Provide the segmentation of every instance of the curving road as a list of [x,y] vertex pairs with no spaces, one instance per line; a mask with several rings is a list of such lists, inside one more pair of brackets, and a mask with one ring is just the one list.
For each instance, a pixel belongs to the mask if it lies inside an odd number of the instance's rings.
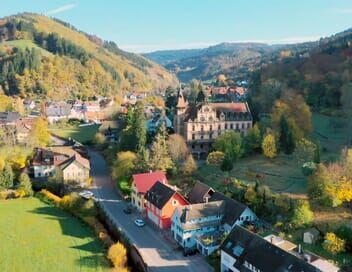
[[172,244],[164,239],[159,231],[148,225],[141,228],[137,227],[133,222],[137,214],[128,215],[123,212],[126,204],[118,194],[115,189],[111,181],[109,170],[105,159],[97,152],[90,150],[89,152],[91,163],[91,174],[93,178],[95,187],[91,190],[104,207],[108,213],[110,213],[115,222],[125,233],[129,239],[139,250],[145,262],[148,266],[148,271],[157,272],[209,272],[213,270],[203,258],[198,254],[194,256],[184,257],[181,252],[176,251],[172,248]]

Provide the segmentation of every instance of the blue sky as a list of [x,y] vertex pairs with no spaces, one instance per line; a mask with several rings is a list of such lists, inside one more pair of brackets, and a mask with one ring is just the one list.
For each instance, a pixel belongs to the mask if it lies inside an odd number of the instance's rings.
[[352,0],[346,0],[99,0],[11,0],[1,4],[0,17],[14,14],[25,11],[41,13],[56,17],[70,23],[80,29],[89,33],[95,34],[104,39],[115,41],[121,48],[136,52],[147,52],[160,49],[200,48],[222,42],[249,41],[257,41],[271,43],[297,42],[317,39],[322,36],[327,36],[346,29],[352,27]]

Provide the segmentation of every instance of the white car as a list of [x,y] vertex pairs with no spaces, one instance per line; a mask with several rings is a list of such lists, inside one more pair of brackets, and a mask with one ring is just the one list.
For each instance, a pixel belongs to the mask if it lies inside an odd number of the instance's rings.
[[136,226],[141,227],[143,227],[145,224],[143,220],[141,219],[136,219],[134,222]]
[[94,194],[90,191],[86,190],[83,191],[78,194],[83,198],[88,199],[86,200],[93,198]]

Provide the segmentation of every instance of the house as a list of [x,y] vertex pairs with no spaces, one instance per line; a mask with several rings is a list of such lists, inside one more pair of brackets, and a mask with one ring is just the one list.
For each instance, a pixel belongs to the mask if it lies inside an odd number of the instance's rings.
[[152,118],[147,120],[146,122],[147,132],[153,134],[157,132],[159,127],[160,127],[161,123],[164,123],[166,128],[169,129],[173,129],[172,122],[167,116],[163,116],[160,114],[155,114]]
[[174,117],[174,125],[175,133],[179,134],[183,136],[192,154],[199,159],[205,159],[215,139],[227,131],[235,131],[244,135],[246,135],[248,130],[252,127],[252,116],[248,105],[246,102],[212,103],[204,102],[203,104],[193,105],[189,105],[180,90],[178,96],[178,100],[176,108],[176,113]]
[[320,234],[320,233],[316,228],[312,228],[303,233],[303,242],[309,244],[314,244],[318,241]]
[[235,226],[221,246],[221,272],[226,272],[230,271],[235,272],[245,271],[262,272],[281,272],[285,271],[290,272],[318,272],[322,271],[298,256],[288,252],[273,244],[261,237],[240,226]]
[[18,121],[21,117],[21,115],[17,112],[13,112],[8,111],[4,112],[0,112],[0,125],[7,125],[7,126],[11,125],[15,125],[17,120]]
[[114,121],[103,121],[99,128],[99,132],[103,134],[109,142],[117,142],[118,140],[118,136],[121,129],[121,128],[118,121],[116,120],[112,120]]
[[205,255],[211,254],[220,245],[214,243],[210,250],[209,245],[203,245],[204,237],[219,236],[220,232],[221,223],[224,215],[225,207],[224,201],[215,201],[213,202],[200,203],[177,207],[174,212],[171,219],[171,229],[172,237],[184,248],[196,248]]
[[15,128],[16,137],[16,141],[19,143],[25,143],[31,131],[33,126],[36,119],[37,118],[22,118],[17,120],[15,125],[16,129]]
[[54,150],[39,148],[35,149],[35,153],[32,161],[32,165],[35,178],[42,178],[52,176],[58,171],[62,174],[63,180],[65,182],[76,182],[80,184],[84,184],[88,180],[90,173],[90,163],[88,159],[84,157],[78,152],[68,147],[61,147],[63,148],[57,147],[59,148],[53,148]]
[[225,201],[225,208],[223,220],[223,227],[226,232],[228,232],[232,230],[234,226],[242,224],[246,222],[253,222],[257,220],[257,217],[253,211],[248,207],[244,204],[238,201],[228,197],[219,192],[214,192],[211,196],[209,200],[210,202],[215,201]]
[[166,229],[170,228],[171,224],[171,217],[175,209],[180,206],[184,206],[188,204],[181,194],[176,191],[175,189],[168,185],[158,181],[150,188],[146,194],[145,200],[147,200],[146,207],[147,218],[157,226],[161,229]]
[[58,101],[60,102],[49,102],[44,105],[44,115],[46,116],[49,123],[54,123],[59,121],[60,120],[65,119],[69,119],[69,117],[71,113],[71,105],[63,101]]
[[157,172],[152,172],[146,173],[136,174],[132,176],[131,197],[131,204],[135,207],[140,211],[144,211],[146,207],[146,203],[145,196],[149,189],[150,190],[153,185],[159,181],[160,182],[164,184],[168,184],[168,182],[164,172],[160,171],[155,171]]
[[86,112],[97,112],[101,111],[100,105],[99,101],[85,101],[82,106],[85,113]]
[[23,99],[23,104],[26,110],[30,111],[35,109],[36,108],[36,104],[35,101],[34,101],[30,99],[25,99],[24,101]]
[[189,192],[187,197],[189,202],[193,204],[202,203],[207,202],[207,201],[215,191],[215,190],[210,187],[202,182],[196,181],[196,182],[191,191]]

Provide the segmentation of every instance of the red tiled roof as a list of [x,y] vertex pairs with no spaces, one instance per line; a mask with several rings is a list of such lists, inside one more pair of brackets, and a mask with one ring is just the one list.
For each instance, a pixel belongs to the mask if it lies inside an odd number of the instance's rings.
[[160,171],[155,172],[138,174],[133,175],[133,184],[134,182],[136,189],[137,187],[137,193],[141,193],[145,194],[155,183],[159,181],[167,184],[168,182],[164,172]]

